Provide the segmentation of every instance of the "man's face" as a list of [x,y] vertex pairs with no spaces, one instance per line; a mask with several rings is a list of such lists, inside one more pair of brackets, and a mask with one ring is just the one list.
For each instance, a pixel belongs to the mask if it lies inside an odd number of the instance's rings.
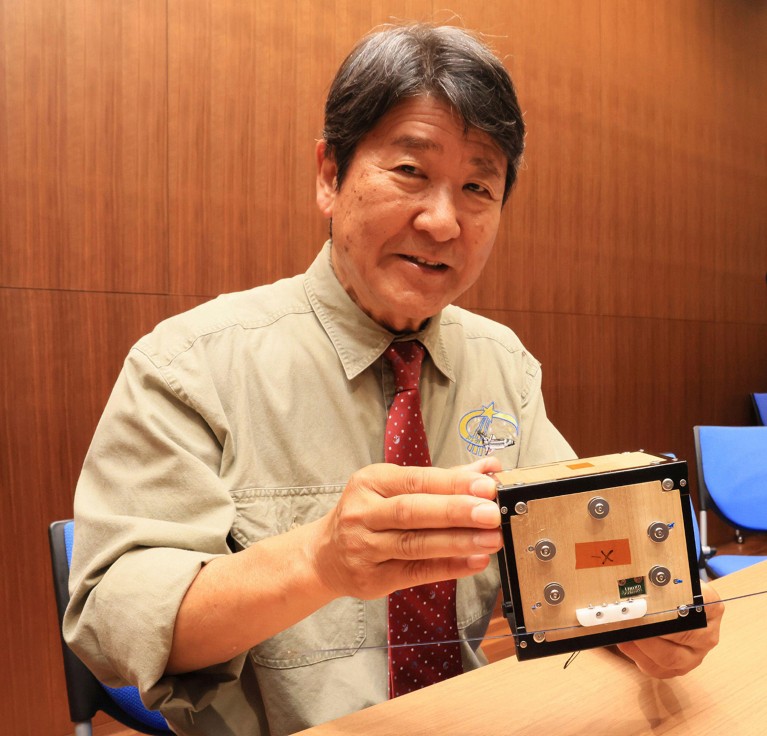
[[375,321],[395,332],[416,331],[428,319],[457,298],[476,281],[489,256],[499,227],[507,163],[505,156],[489,135],[474,128],[465,133],[462,123],[449,106],[431,97],[419,97],[406,100],[393,107],[359,143],[339,190],[335,185],[336,162],[324,157],[324,141],[318,144],[317,202],[325,217],[332,217],[332,262],[337,277],[356,304]]

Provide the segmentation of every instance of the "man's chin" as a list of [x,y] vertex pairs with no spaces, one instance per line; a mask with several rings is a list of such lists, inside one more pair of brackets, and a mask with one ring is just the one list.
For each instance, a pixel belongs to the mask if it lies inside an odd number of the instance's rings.
[[424,309],[414,310],[403,306],[401,309],[375,320],[390,331],[396,334],[405,334],[418,332],[423,329],[431,318],[440,312],[443,307],[428,310]]

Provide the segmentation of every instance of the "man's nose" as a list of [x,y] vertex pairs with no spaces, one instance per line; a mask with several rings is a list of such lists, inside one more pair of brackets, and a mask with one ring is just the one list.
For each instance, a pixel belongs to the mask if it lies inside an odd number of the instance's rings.
[[439,242],[445,242],[458,237],[461,230],[456,204],[452,192],[449,187],[435,187],[426,194],[421,204],[421,208],[415,218],[414,225],[417,230],[428,233],[433,239]]

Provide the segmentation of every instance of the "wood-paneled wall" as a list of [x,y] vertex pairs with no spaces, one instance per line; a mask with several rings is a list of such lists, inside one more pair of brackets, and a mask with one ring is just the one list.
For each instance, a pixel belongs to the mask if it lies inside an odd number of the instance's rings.
[[[4,0],[0,4],[0,505],[3,532],[0,536],[0,723],[7,734],[69,734],[47,550],[47,523],[69,516],[76,477],[95,424],[129,345],[160,319],[224,291],[242,289],[301,271],[311,262],[327,231],[314,206],[313,143],[320,136],[323,98],[335,68],[359,35],[388,18],[449,19],[441,4],[427,0],[311,2],[304,0]],[[529,128],[526,167],[505,213],[502,235],[482,280],[462,298],[462,304],[512,326],[545,366],[544,387],[550,414],[581,455],[644,447],[693,459],[692,426],[697,423],[750,423],[748,392],[767,389],[767,133],[767,5],[747,0],[545,0],[452,0],[458,21],[489,34],[516,80]]]

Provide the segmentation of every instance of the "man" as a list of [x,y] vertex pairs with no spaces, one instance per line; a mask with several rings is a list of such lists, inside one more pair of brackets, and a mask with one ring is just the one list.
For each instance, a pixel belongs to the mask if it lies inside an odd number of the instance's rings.
[[[461,637],[458,669],[469,670],[484,663],[478,646],[497,596],[498,574],[492,557],[501,544],[492,470],[570,458],[573,452],[545,416],[539,366],[509,329],[449,305],[477,279],[490,253],[523,150],[523,123],[511,81],[497,58],[472,35],[456,28],[415,25],[388,29],[364,38],[341,66],[328,96],[324,137],[317,147],[317,203],[333,234],[306,275],[221,298],[162,324],[131,350],[93,441],[77,491],[73,596],[65,624],[67,638],[100,678],[110,684],[137,683],[150,707],[161,709],[179,734],[287,734],[396,695],[392,621],[402,592],[450,588],[452,597],[442,610]],[[412,463],[434,467],[399,467],[395,448],[410,431],[391,430],[387,414],[400,393],[390,346],[405,342],[418,353],[423,366],[416,372],[429,450]],[[708,631],[632,645],[624,650],[650,675],[674,675],[696,665],[716,640],[717,616]],[[503,438],[495,455],[486,454],[490,436]]]

